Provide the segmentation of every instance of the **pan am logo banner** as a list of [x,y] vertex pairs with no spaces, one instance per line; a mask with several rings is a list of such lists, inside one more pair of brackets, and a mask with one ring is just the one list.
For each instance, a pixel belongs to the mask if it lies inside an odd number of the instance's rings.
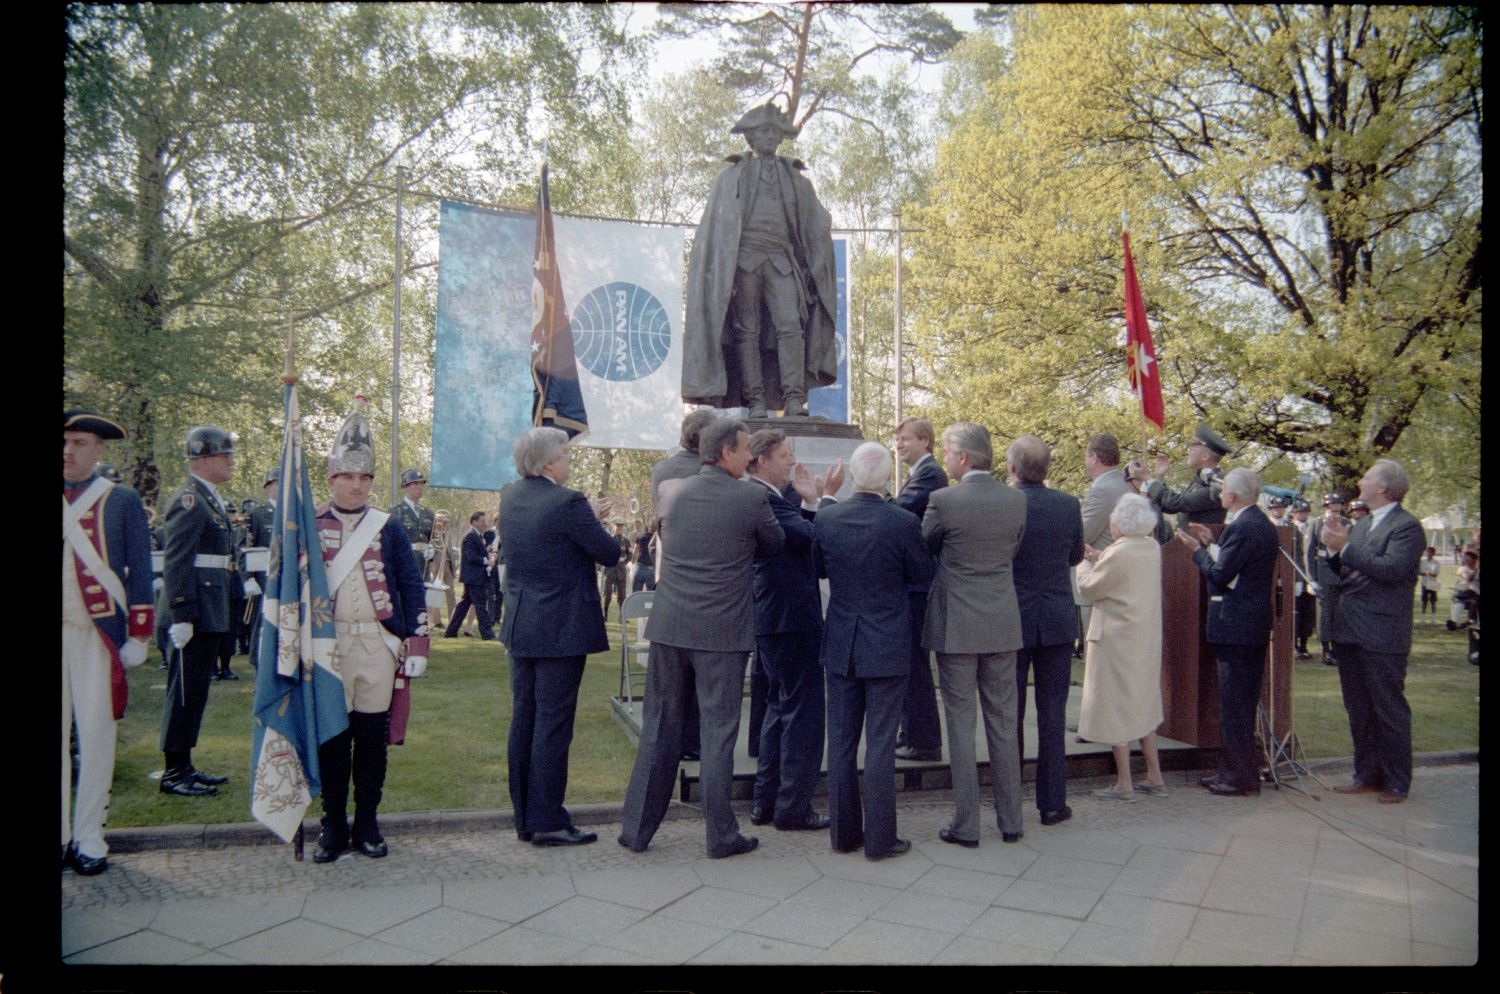
[[[494,490],[517,478],[510,450],[516,437],[531,425],[531,288],[535,214],[497,211],[447,200],[441,205],[431,481],[436,486]],[[684,231],[625,222],[554,217],[557,258],[570,317],[589,429],[577,445],[665,451],[676,448],[684,407],[681,401],[681,332]]]

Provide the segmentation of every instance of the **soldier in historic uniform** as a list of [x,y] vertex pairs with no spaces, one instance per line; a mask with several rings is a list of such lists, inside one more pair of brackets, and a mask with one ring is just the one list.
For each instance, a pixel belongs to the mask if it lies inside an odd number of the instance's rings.
[[163,525],[165,610],[169,617],[169,669],[160,740],[166,763],[159,790],[163,793],[192,797],[214,794],[229,778],[196,771],[191,762],[222,641],[231,637],[230,585],[239,581],[233,570],[232,528],[227,508],[216,489],[232,476],[234,445],[230,433],[214,425],[194,426],[185,436],[189,478],[169,499]]
[[[64,413],[62,612],[61,835],[63,863],[82,875],[95,875],[107,869],[107,847],[103,835],[114,770],[116,720],[123,714],[124,700],[114,701],[114,682],[124,686],[123,669],[143,664],[153,628],[151,550],[147,519],[137,492],[97,474],[105,440],[125,439],[125,431],[111,420],[77,408]],[[70,740],[76,724],[78,756],[76,807],[70,812],[74,772]]]
[[401,475],[401,485],[404,496],[403,500],[390,509],[389,513],[397,518],[408,535],[419,564],[425,567],[434,556],[434,551],[431,547],[431,538],[436,513],[421,504],[427,483],[425,475],[418,469],[407,469]]
[[[1188,448],[1188,465],[1194,475],[1180,492],[1166,487],[1163,480],[1171,465],[1171,459],[1164,453],[1158,453],[1152,475],[1143,491],[1162,515],[1176,512],[1178,528],[1191,524],[1223,524],[1226,513],[1220,502],[1223,475],[1218,464],[1230,451],[1229,443],[1208,425],[1200,423]],[[1132,462],[1127,468],[1126,478],[1137,480],[1143,475],[1140,462]]]
[[446,619],[452,615],[457,600],[454,591],[458,552],[453,544],[449,512],[439,510],[435,515],[429,545],[433,552],[432,556],[424,565],[424,581],[435,589],[440,587],[447,611],[439,611],[433,607],[429,607],[429,621],[433,630],[440,630]]
[[[334,499],[317,510],[317,526],[331,594],[336,638],[333,663],[343,682],[350,727],[319,747],[324,813],[314,861],[329,863],[350,847],[371,858],[385,857],[389,850],[379,829],[377,812],[386,776],[391,705],[398,672],[409,679],[421,676],[426,669],[429,641],[422,574],[409,537],[398,517],[367,506],[374,479],[375,455],[367,421],[358,404],[337,436],[328,466],[328,482]],[[355,812],[352,834],[346,813],[351,775],[353,780]]]

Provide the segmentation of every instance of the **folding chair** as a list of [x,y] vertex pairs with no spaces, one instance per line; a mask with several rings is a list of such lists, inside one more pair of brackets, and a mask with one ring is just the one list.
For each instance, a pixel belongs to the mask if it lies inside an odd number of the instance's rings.
[[638,682],[643,696],[650,643],[645,640],[633,638],[630,622],[649,617],[654,600],[654,591],[639,591],[629,595],[621,607],[621,631],[620,698],[626,705],[627,709],[633,713],[634,689]]

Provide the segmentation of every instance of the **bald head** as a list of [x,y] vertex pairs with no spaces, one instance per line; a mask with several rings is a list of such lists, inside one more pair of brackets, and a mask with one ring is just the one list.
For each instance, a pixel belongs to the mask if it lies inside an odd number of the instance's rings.
[[1020,482],[1026,483],[1039,484],[1045,481],[1050,463],[1050,449],[1041,439],[1033,435],[1021,435],[1014,440],[1007,451],[1007,459],[1010,473]]

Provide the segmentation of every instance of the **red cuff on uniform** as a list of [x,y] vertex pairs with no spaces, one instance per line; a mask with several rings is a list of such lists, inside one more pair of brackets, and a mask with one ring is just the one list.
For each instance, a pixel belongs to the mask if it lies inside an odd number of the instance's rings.
[[154,610],[150,607],[132,606],[128,613],[128,637],[141,641],[149,642],[154,632]]
[[412,636],[407,639],[406,645],[408,657],[413,656],[429,657],[430,640],[428,636]]

